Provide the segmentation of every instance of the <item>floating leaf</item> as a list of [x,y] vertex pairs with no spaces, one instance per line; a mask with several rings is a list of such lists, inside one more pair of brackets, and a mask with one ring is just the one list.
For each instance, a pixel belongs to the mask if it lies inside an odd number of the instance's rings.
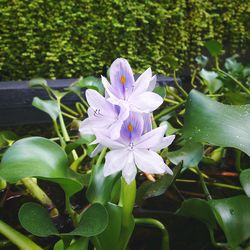
[[79,236],[89,237],[93,236],[98,235],[103,232],[106,228],[108,224],[109,220],[107,211],[104,206],[98,203],[96,203],[92,205],[86,210],[81,214],[81,219],[77,228],[71,232],[62,235],[66,235]]
[[27,202],[29,203],[26,203],[20,208],[18,216],[21,224],[26,230],[34,235],[41,237],[46,237],[51,235],[55,235],[59,234],[59,233],[55,226],[52,222],[49,216],[47,209],[46,209],[39,204],[31,202]]
[[181,149],[174,151],[170,152],[166,152],[165,154],[170,161],[176,165],[182,162],[183,166],[183,170],[187,169],[188,168],[197,166],[202,158],[203,154],[203,147],[201,143],[199,143],[192,141],[188,141]]
[[37,97],[36,96],[33,100],[32,105],[37,108],[46,113],[50,116],[53,121],[56,121],[57,118],[60,112],[60,111],[58,107],[57,102],[53,100],[43,100]]
[[31,87],[46,88],[48,85],[46,80],[41,78],[35,78],[37,79],[33,79],[29,81],[29,86]]
[[240,181],[243,188],[245,192],[248,196],[249,198],[250,196],[250,169],[245,169],[247,170],[243,170],[240,175]]
[[195,90],[192,90],[189,95],[187,102],[184,118],[183,136],[192,140],[203,143],[208,143],[224,147],[231,147],[239,149],[249,155],[250,155],[250,105],[240,106],[225,105],[221,103],[214,101]]
[[240,196],[216,200],[211,200],[208,202],[210,206],[213,210],[218,223],[224,232],[228,242],[232,249],[235,249],[237,246],[250,238],[250,209],[248,209],[250,206],[250,198],[242,195]]
[[176,178],[181,169],[182,165],[180,164],[173,169],[174,174],[172,175],[164,175],[162,176],[154,182],[150,181],[146,181],[138,188],[136,198],[136,203],[140,206],[145,199],[161,195],[162,194],[169,188]]
[[208,41],[204,44],[205,46],[208,50],[210,54],[214,57],[216,57],[220,55],[222,51],[222,47],[223,48],[221,44],[218,42],[214,40],[210,40]]
[[31,137],[29,138],[25,138],[17,141],[4,153],[0,167],[0,177],[11,183],[15,183],[20,180],[26,177],[35,177],[50,180],[59,184],[69,196],[82,189],[82,185],[80,180],[81,176],[73,172],[69,169],[67,156],[60,146],[54,142],[53,142],[48,139],[40,137]]
[[212,93],[212,94],[216,92],[223,86],[222,81],[217,78],[218,76],[218,74],[216,72],[212,71],[208,71],[204,69],[202,69],[200,73],[200,75],[203,79],[207,85],[208,88],[210,93]]

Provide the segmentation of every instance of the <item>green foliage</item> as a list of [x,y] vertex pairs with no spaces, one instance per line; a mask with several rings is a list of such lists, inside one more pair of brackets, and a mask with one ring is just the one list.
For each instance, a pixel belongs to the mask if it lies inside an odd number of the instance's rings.
[[74,1],[36,0],[32,1],[22,0],[11,1],[3,0],[0,4],[1,13],[0,24],[0,73],[2,80],[29,79],[38,76],[48,78],[63,78],[77,77],[95,74],[99,75],[102,68],[118,57],[125,57],[130,61],[136,73],[152,65],[155,72],[165,74],[170,71],[171,61],[176,61],[179,68],[194,66],[196,56],[200,54],[203,42],[209,39],[214,39],[226,45],[228,53],[232,54],[236,52],[242,54],[246,53],[245,48],[248,42],[248,22],[247,18],[249,14],[248,2],[243,0],[237,1],[206,0],[202,1],[194,0],[188,2],[183,0],[155,1],[101,1],[86,0]]

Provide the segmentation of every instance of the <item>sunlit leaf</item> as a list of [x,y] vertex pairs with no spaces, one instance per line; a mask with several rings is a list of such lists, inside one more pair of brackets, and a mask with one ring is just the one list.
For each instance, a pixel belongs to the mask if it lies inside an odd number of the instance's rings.
[[60,111],[58,107],[57,102],[53,100],[43,100],[37,97],[36,96],[33,100],[32,105],[37,108],[46,113],[50,116],[53,121],[56,121],[57,118],[60,112]]
[[184,118],[183,136],[192,140],[203,143],[204,142],[220,146],[237,148],[249,155],[250,155],[250,105],[240,106],[233,106],[227,105],[214,101],[195,90],[192,90],[189,95],[187,102]]
[[64,190],[68,195],[72,195],[74,193],[82,189],[81,179],[80,181],[81,176],[71,171],[69,168],[67,156],[60,146],[53,142],[48,139],[40,137],[31,137],[29,138],[25,138],[17,141],[4,153],[0,167],[0,177],[11,183],[14,183],[26,177],[35,177],[52,181],[58,183]]
[[222,48],[222,45],[220,43],[214,40],[210,40],[206,42],[205,42],[204,46],[205,44],[205,46],[208,50],[211,55],[215,57],[219,56],[221,54],[223,46]]
[[183,162],[183,170],[184,170],[190,167],[194,167],[197,166],[202,158],[203,154],[203,147],[201,143],[198,143],[193,141],[189,141],[180,149],[175,151],[169,152],[167,152],[164,154],[170,161],[176,165],[180,163],[181,162]]

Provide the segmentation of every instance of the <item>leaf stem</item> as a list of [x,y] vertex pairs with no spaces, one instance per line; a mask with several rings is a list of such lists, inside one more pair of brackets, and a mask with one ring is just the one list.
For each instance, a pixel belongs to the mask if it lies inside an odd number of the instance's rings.
[[43,250],[43,249],[27,237],[14,229],[2,221],[0,219],[0,233],[10,240],[15,245],[22,250]]
[[101,164],[104,157],[106,153],[107,149],[106,147],[104,148],[103,148],[97,160],[96,165],[99,166]]
[[184,97],[188,97],[188,93],[180,86],[176,78],[176,70],[174,70],[174,81],[176,85],[176,86],[179,90],[184,96]]
[[162,250],[169,250],[169,237],[168,232],[163,224],[159,221],[155,219],[151,218],[135,218],[135,223],[138,224],[147,224],[157,228],[161,230],[163,236],[162,243]]
[[213,199],[212,198],[211,194],[210,194],[204,179],[202,173],[199,168],[200,167],[196,166],[196,169],[199,176],[202,187],[203,190],[206,195],[207,199],[209,200]]

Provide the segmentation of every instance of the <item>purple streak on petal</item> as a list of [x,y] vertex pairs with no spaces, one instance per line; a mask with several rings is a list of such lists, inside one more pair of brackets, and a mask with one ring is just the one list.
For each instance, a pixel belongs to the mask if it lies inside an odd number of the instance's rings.
[[134,84],[134,78],[132,70],[127,60],[122,58],[117,58],[112,64],[110,68],[110,76],[111,84],[113,88],[115,91],[117,97],[124,100],[128,98],[131,94],[133,90]]
[[130,144],[137,140],[137,139],[141,137],[143,130],[143,118],[141,114],[133,112],[130,112],[129,116],[123,123],[123,124],[121,128],[121,139],[126,142]]
[[152,130],[152,115],[150,114],[144,113],[142,114],[144,123],[143,130],[143,134],[144,134]]

